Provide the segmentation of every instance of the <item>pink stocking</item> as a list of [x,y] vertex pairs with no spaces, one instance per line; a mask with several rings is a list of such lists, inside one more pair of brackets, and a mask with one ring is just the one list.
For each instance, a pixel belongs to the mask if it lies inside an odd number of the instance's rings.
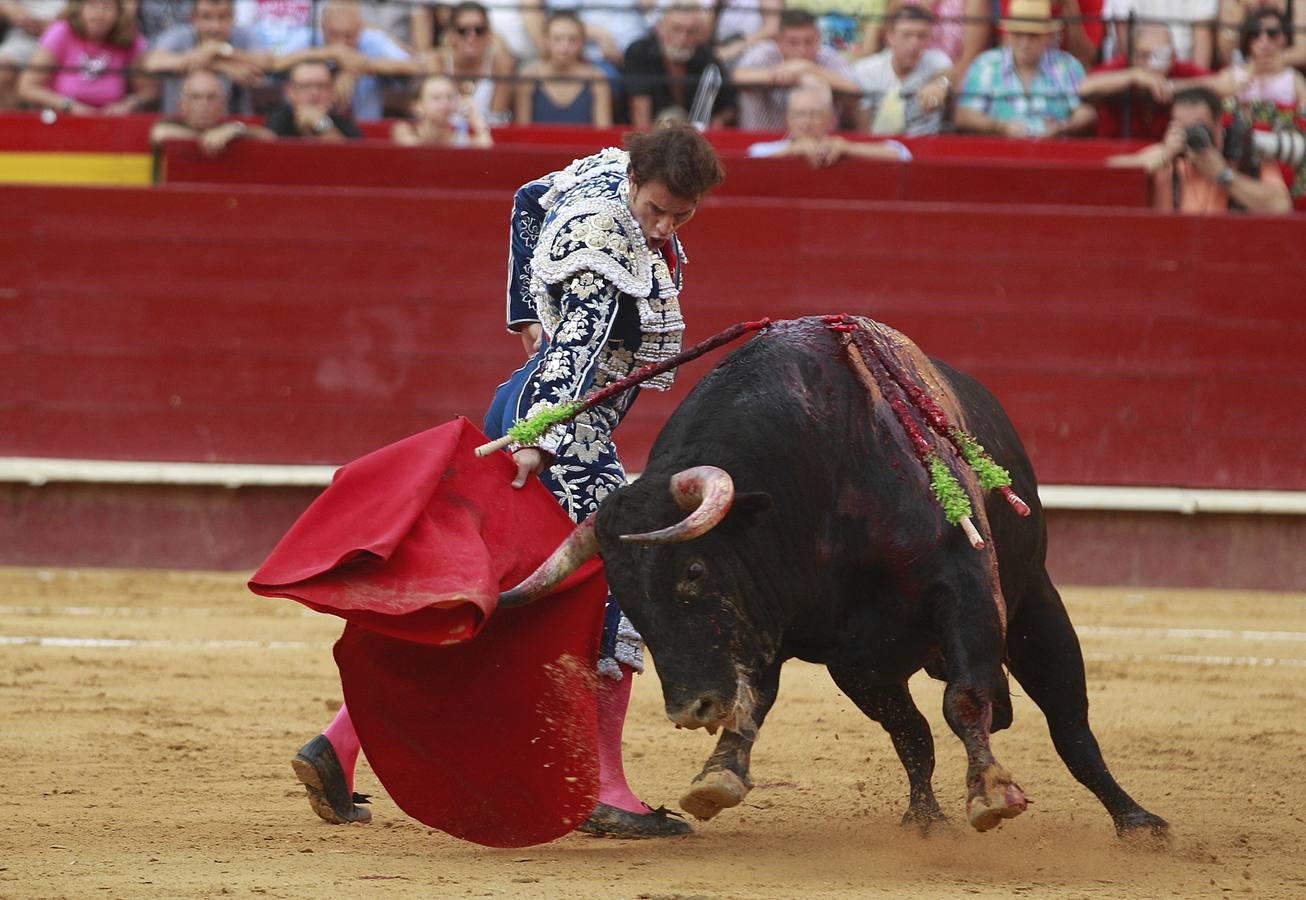
[[622,681],[616,681],[606,677],[599,677],[598,699],[598,744],[600,788],[598,802],[634,813],[648,812],[645,805],[634,795],[627,784],[624,772],[622,753],[622,736],[624,720],[629,702],[634,673],[628,666],[621,665]]
[[342,703],[341,707],[333,720],[323,733],[333,747],[343,772],[348,790],[353,793],[354,771],[360,749],[360,743],[346,705]]

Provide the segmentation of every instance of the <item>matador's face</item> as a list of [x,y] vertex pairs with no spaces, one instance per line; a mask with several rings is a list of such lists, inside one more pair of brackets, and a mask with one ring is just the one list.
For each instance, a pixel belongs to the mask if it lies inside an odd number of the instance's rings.
[[692,218],[698,205],[698,198],[686,198],[674,196],[662,181],[655,180],[642,184],[635,182],[633,176],[629,176],[628,206],[639,224],[650,250],[660,250],[678,229]]

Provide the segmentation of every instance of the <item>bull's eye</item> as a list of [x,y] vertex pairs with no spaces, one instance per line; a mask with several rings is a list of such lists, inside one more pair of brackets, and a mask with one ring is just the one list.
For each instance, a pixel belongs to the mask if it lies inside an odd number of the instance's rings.
[[688,565],[686,569],[685,576],[687,580],[695,580],[703,576],[706,571],[705,565],[700,560],[693,560]]

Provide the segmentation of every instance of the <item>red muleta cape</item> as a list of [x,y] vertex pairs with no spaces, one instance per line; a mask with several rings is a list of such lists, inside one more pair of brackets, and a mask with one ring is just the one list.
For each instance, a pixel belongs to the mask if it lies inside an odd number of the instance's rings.
[[540,603],[496,613],[498,593],[528,576],[575,527],[547,489],[535,478],[519,491],[509,486],[516,469],[507,453],[476,459],[473,450],[487,439],[467,419],[461,418],[371,453],[339,469],[329,487],[302,514],[248,583],[255,594],[292,599],[348,621],[334,649],[344,695],[367,758],[387,792],[408,815],[460,838],[495,847],[525,846],[552,840],[573,830],[593,809],[598,787],[594,669],[607,589],[598,560],[589,562]]

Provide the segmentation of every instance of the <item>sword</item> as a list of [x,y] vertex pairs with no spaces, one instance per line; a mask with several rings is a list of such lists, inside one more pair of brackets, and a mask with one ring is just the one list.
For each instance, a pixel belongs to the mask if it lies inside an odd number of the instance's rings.
[[698,131],[702,132],[706,130],[710,122],[713,105],[723,83],[723,79],[719,66],[713,62],[704,70],[700,78],[690,112],[690,122]]

